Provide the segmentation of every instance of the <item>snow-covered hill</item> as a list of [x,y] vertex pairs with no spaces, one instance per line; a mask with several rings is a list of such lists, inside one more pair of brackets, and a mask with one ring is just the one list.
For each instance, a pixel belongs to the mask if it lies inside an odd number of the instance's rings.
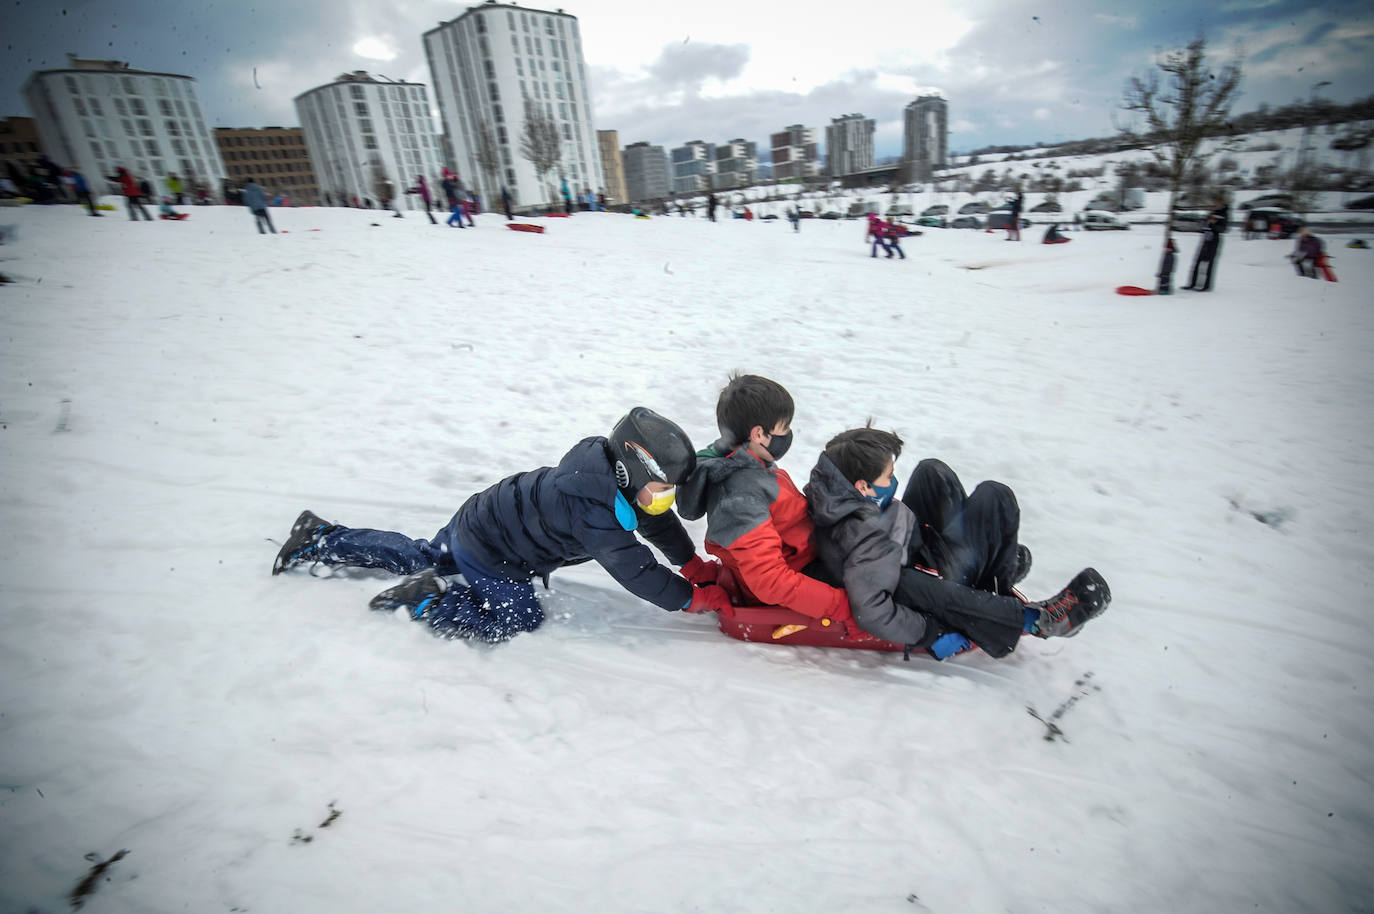
[[[243,209],[197,208],[185,224],[92,220],[70,206],[9,212],[19,231],[0,270],[17,281],[0,289],[0,816],[0,910],[58,912],[93,865],[128,850],[94,881],[85,912],[633,912],[1360,911],[1373,895],[1371,537],[1374,253],[1334,247],[1338,285],[1297,278],[1277,242],[1225,239],[1216,293],[1130,300],[1111,293],[1119,283],[1150,284],[1159,244],[1155,231],[1080,236],[1057,248],[962,231],[908,239],[906,261],[870,260],[854,222],[775,223],[580,215],[523,235],[484,215],[470,232],[349,210],[274,211],[282,235],[260,237]],[[743,644],[723,637],[707,618],[663,613],[628,596],[594,565],[555,574],[545,627],[492,650],[435,640],[417,625],[365,609],[390,577],[268,573],[275,545],[304,506],[337,521],[431,535],[469,494],[508,473],[549,463],[638,403],[676,417],[702,445],[714,437],[715,393],[735,368],[776,377],[797,397],[796,442],[783,465],[800,480],[832,433],[872,418],[906,437],[900,478],[923,456],[945,458],[968,482],[998,478],[1016,488],[1035,565],[1025,591],[1048,596],[1085,564],[1106,574],[1116,602],[1077,639],[1027,643],[1005,662],[974,655],[939,664],[891,655]]]

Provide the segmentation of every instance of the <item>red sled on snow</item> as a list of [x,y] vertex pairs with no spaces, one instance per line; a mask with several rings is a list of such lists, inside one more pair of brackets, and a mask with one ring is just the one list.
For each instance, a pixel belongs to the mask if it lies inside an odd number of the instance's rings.
[[179,214],[159,214],[159,219],[170,221],[181,221],[186,219],[189,217],[189,213],[183,213]]
[[[878,638],[861,631],[847,634],[844,626],[827,619],[818,619],[782,607],[740,603],[728,613],[718,613],[718,627],[724,634],[742,641],[799,646],[828,647],[904,652],[905,645]],[[717,583],[730,593],[732,600],[740,599],[740,592],[729,569],[721,568]]]
[[508,222],[507,226],[509,229],[521,232],[540,233],[544,233],[545,227],[533,224]]
[[1153,291],[1141,287],[1130,285],[1124,285],[1116,288],[1116,293],[1120,295],[1129,296],[1145,296],[1154,295]]

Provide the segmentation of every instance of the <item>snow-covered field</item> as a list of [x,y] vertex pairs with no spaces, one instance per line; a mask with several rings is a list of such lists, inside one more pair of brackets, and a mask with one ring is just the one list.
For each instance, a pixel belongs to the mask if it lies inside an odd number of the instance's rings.
[[[1225,237],[1216,293],[1119,298],[1117,284],[1152,285],[1158,233],[1080,234],[1058,248],[953,230],[907,240],[907,261],[870,260],[855,222],[771,223],[583,214],[528,236],[484,215],[472,232],[347,210],[273,211],[283,235],[259,237],[244,209],[196,208],[185,224],[92,220],[70,207],[5,211],[19,232],[0,269],[18,281],[0,290],[0,912],[58,912],[93,864],[128,850],[97,879],[86,912],[1106,912],[1369,911],[1374,892],[1374,673],[1371,598],[1374,443],[1374,252],[1334,247],[1338,285],[1299,279],[1283,258],[1289,244]],[[742,644],[715,632],[712,619],[661,612],[628,596],[594,565],[556,574],[543,629],[491,650],[431,638],[421,626],[365,608],[390,577],[268,573],[278,541],[305,506],[339,522],[431,535],[470,493],[511,472],[547,464],[639,403],[676,417],[702,446],[713,438],[715,393],[736,368],[772,376],[796,396],[796,443],[783,464],[800,481],[829,435],[872,418],[906,437],[899,477],[925,455],[945,458],[968,482],[999,478],[1017,490],[1035,566],[1022,590],[1045,597],[1090,563],[1111,581],[1115,603],[1077,639],[1027,642],[1005,662],[970,654],[942,664],[873,653]],[[1179,285],[1196,241],[1185,238]]]

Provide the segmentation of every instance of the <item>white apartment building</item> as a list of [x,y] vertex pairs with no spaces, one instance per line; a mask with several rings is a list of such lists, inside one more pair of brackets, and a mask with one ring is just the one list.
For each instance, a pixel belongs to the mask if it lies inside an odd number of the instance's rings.
[[125,166],[139,179],[147,179],[159,193],[167,192],[166,177],[176,173],[188,190],[198,183],[217,196],[226,172],[216,144],[205,122],[191,76],[138,70],[121,61],[78,58],[68,54],[68,68],[33,72],[22,89],[44,149],[59,166],[74,167],[85,175],[96,193],[117,192],[103,179],[114,174],[117,166]]
[[336,199],[343,195],[378,200],[377,174],[384,174],[395,186],[395,204],[399,209],[420,210],[424,206],[418,195],[405,194],[423,173],[435,197],[442,196],[439,187],[442,169],[439,140],[434,132],[425,85],[377,78],[361,70],[339,76],[334,82],[310,90],[294,98],[319,192]]
[[834,118],[826,130],[827,173],[833,177],[854,174],[875,165],[874,136],[876,123],[874,119],[867,119],[861,114],[850,114]]
[[[487,0],[422,36],[445,131],[451,142],[458,171],[466,182],[482,187],[488,200],[499,199],[502,184],[509,189],[517,207],[537,206],[557,200],[560,182],[564,177],[575,195],[587,189],[597,192],[605,187],[577,18],[561,10],[550,12]],[[542,187],[533,164],[521,152],[526,106],[537,106],[555,122],[561,141],[561,159],[552,172],[544,174]],[[478,154],[484,135],[494,139],[499,164],[495,174],[484,174]]]

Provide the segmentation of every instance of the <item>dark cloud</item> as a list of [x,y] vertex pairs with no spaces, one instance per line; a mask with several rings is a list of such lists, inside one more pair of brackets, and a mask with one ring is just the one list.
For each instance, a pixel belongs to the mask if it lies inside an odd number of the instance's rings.
[[750,57],[749,47],[742,44],[724,45],[687,41],[665,45],[658,59],[647,68],[650,76],[665,88],[671,90],[682,90],[693,93],[698,91],[707,79],[730,80],[741,75]]

